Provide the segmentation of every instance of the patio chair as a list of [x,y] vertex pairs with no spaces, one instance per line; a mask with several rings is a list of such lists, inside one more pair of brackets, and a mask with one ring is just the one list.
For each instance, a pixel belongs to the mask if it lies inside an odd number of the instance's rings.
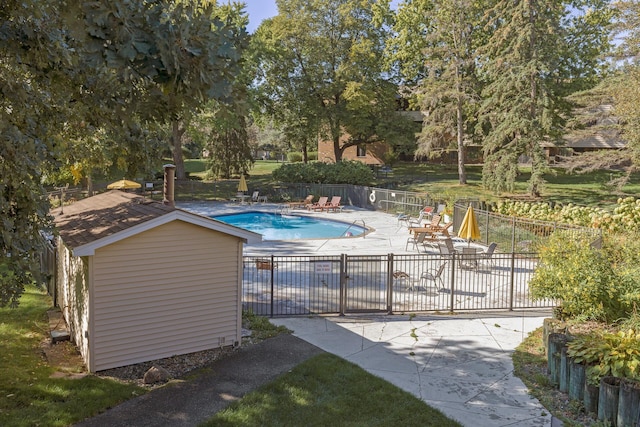
[[278,266],[277,262],[272,262],[271,258],[257,258],[256,260],[255,258],[256,269],[259,271],[270,271],[278,268]]
[[452,249],[451,251],[447,245],[440,244],[438,247],[441,257],[441,258],[450,259],[454,252]]
[[298,208],[302,209],[305,208],[313,203],[313,197],[315,197],[311,194],[309,194],[303,201],[291,202],[288,203],[288,206],[293,209]]
[[251,198],[251,202],[256,203],[258,202],[259,198],[259,191],[254,191]]
[[400,223],[405,223],[405,225],[408,225],[408,221],[412,218],[411,217],[410,215],[403,212],[399,212],[397,217],[398,225],[399,226],[402,224]]
[[428,225],[430,227],[437,227],[441,220],[441,215],[439,214],[433,214],[430,221]]
[[323,207],[327,204],[328,198],[328,196],[323,196],[319,198],[319,200],[315,203],[313,203],[306,206],[309,211],[313,210],[315,211],[319,210],[321,211]]
[[410,242],[413,246],[413,248],[417,250],[420,243],[420,245],[424,244],[425,239],[427,235],[427,233],[422,232],[420,233],[415,234],[408,238],[405,247],[405,252],[407,249]]
[[439,222],[440,222],[441,216],[435,213],[431,218],[429,223],[422,226],[409,224],[409,232],[423,232],[434,233],[442,231],[442,227],[438,226]]
[[427,206],[421,210],[417,218],[412,218],[409,216],[406,221],[407,227],[419,227],[422,225],[422,221],[426,219],[431,219],[433,215],[433,207]]
[[409,274],[403,271],[399,270],[396,270],[392,273],[394,282],[394,286],[400,282],[403,282],[405,285],[405,289],[412,289],[412,283],[411,278]]
[[339,210],[341,211],[342,210],[342,206],[341,205],[340,206],[341,196],[333,196],[330,202],[325,204],[322,208],[322,211],[326,210],[327,211],[333,210],[335,212]]
[[455,248],[453,242],[451,238],[442,239],[444,240],[444,243],[450,253],[454,253],[455,252]]
[[447,263],[445,260],[439,267],[435,269],[430,269],[422,273],[420,277],[420,285],[422,286],[423,280],[425,283],[424,288],[427,289],[428,282],[433,282],[435,287],[439,282],[440,287],[444,287],[444,283],[442,279],[442,276],[445,270],[445,267]]
[[478,271],[478,254],[475,248],[469,247],[463,247],[460,255],[459,262],[459,267],[462,269]]
[[497,242],[491,242],[486,251],[480,254],[479,253],[478,263],[481,265],[485,265],[489,267],[489,270],[493,269],[495,263],[493,258],[493,254],[497,246]]

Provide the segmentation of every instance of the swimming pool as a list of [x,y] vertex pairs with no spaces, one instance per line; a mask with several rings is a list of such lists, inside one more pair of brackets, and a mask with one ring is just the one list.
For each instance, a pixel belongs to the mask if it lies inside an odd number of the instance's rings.
[[255,211],[211,216],[210,217],[229,224],[251,231],[262,234],[264,240],[282,240],[326,238],[349,237],[344,233],[350,233],[351,236],[361,236],[367,229],[350,223],[304,216],[279,214]]

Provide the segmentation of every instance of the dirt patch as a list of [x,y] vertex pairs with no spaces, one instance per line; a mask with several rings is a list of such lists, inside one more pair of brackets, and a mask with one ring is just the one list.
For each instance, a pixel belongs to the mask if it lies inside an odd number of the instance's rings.
[[40,348],[44,357],[49,365],[53,367],[56,371],[52,376],[58,378],[62,377],[77,378],[82,378],[88,374],[86,367],[82,358],[76,346],[69,341],[65,341],[52,343],[50,339],[46,339],[41,342]]

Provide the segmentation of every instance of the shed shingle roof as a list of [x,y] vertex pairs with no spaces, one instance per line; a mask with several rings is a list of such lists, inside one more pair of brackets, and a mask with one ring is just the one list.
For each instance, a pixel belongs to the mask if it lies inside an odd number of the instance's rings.
[[81,200],[67,206],[62,209],[58,208],[51,211],[56,226],[64,242],[71,247],[77,247],[101,239],[176,210],[176,208],[129,193],[115,190]]

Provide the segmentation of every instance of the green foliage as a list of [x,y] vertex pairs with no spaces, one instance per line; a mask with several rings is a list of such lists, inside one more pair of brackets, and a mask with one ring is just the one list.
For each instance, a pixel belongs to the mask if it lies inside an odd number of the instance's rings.
[[302,162],[303,158],[302,153],[298,152],[291,152],[287,153],[287,158],[288,162],[294,163],[298,162]]
[[320,135],[333,143],[333,151],[338,163],[346,146],[376,142],[382,139],[392,144],[411,136],[413,131],[408,128],[407,121],[395,113],[397,88],[383,71],[383,49],[390,27],[373,24],[373,12],[380,3],[373,0],[346,1],[342,0],[289,0],[278,3],[278,15],[262,23],[252,38],[252,62],[257,75],[256,100],[260,103],[260,112],[265,112],[277,122],[297,150],[309,145]]
[[577,206],[570,203],[566,205],[557,204],[552,208],[548,203],[542,202],[502,201],[496,205],[496,212],[505,215],[528,218],[537,220],[591,227],[613,232],[633,233],[640,232],[640,200],[633,197],[627,197],[617,199],[617,204],[612,212],[603,209],[592,207]]
[[256,339],[261,340],[273,337],[280,334],[292,332],[283,326],[277,326],[273,324],[265,317],[256,315],[256,314],[249,310],[243,312],[243,327],[251,330],[252,334],[251,336]]
[[[294,151],[292,152],[288,152],[287,155],[287,161],[291,163],[301,162],[304,160],[303,157],[303,153],[302,153],[298,151]],[[318,155],[317,151],[312,151],[314,152],[309,152],[307,153],[308,161],[310,162],[317,161]]]
[[536,299],[550,298],[558,301],[560,311],[564,318],[610,322],[627,316],[632,312],[638,285],[632,276],[619,274],[605,252],[591,247],[587,238],[572,236],[571,238],[564,232],[560,231],[555,233],[540,246],[540,262],[529,284],[532,296]]
[[615,333],[605,332],[596,332],[578,336],[568,343],[567,355],[572,358],[575,362],[587,365],[587,379],[590,384],[597,385],[603,376],[613,376],[621,378],[640,379],[640,335],[633,329],[619,331]]
[[0,67],[0,298],[0,308],[7,304],[16,305],[25,285],[29,284],[37,273],[38,257],[43,245],[39,232],[47,229],[49,221],[48,212],[48,203],[42,183],[43,174],[49,169],[55,168],[54,149],[65,123],[71,119],[72,113],[69,90],[70,78],[75,75],[72,58],[72,49],[67,42],[56,6],[48,2],[11,2],[4,2],[0,8],[0,55],[2,59]]
[[476,113],[481,86],[480,77],[478,73],[476,50],[486,35],[482,18],[487,7],[486,1],[478,0],[458,0],[446,2],[427,0],[400,3],[394,25],[394,37],[387,43],[393,65],[399,67],[403,77],[415,83],[411,89],[411,103],[416,104],[425,114],[416,154],[420,156],[437,156],[453,145],[458,152],[459,183],[466,184],[465,160],[465,141],[473,140],[477,118]]
[[487,80],[482,92],[481,125],[486,134],[483,144],[486,161],[483,173],[483,184],[494,191],[511,191],[516,175],[519,158],[524,154],[532,161],[529,193],[536,196],[542,191],[543,175],[548,166],[540,144],[544,141],[555,141],[560,138],[566,118],[572,116],[571,106],[564,97],[572,92],[593,86],[603,62],[601,56],[608,48],[608,39],[592,36],[607,31],[609,5],[599,0],[590,0],[578,3],[559,0],[540,2],[515,2],[508,0],[498,0],[486,12],[487,24],[492,30],[486,42],[480,49],[483,78]]
[[[180,2],[135,2],[119,0],[100,0],[92,2],[4,1],[0,10],[0,54],[3,59],[0,68],[0,197],[0,289],[0,306],[17,302],[23,286],[33,280],[41,247],[39,232],[49,226],[48,205],[41,183],[61,179],[68,183],[71,174],[73,183],[98,173],[107,173],[118,169],[134,175],[141,170],[149,176],[153,161],[166,145],[167,134],[152,123],[173,124],[174,154],[182,159],[181,138],[185,119],[209,99],[223,99],[231,93],[231,83],[236,77],[247,33],[242,27],[216,17],[219,11],[213,3],[204,1]],[[47,172],[59,170],[65,171],[58,176]]]
[[[121,81],[146,88],[137,104],[138,110],[146,119],[170,125],[171,129],[171,140],[177,179],[185,179],[185,173],[182,152],[182,137],[186,130],[185,121],[210,99],[227,100],[232,96],[232,83],[240,72],[240,62],[242,51],[248,42],[247,34],[240,18],[234,19],[231,10],[217,9],[215,3],[203,1],[177,2],[139,2],[100,0],[84,6],[84,21],[87,26],[87,32],[82,39],[84,52],[93,66],[114,72]],[[227,14],[225,22],[219,17],[223,14]]]
[[344,161],[337,163],[330,163],[314,162],[305,164],[301,163],[284,164],[279,168],[273,171],[272,176],[274,180],[282,182],[305,182],[314,183],[337,184],[370,185],[374,178],[372,170],[362,162],[352,161]]

